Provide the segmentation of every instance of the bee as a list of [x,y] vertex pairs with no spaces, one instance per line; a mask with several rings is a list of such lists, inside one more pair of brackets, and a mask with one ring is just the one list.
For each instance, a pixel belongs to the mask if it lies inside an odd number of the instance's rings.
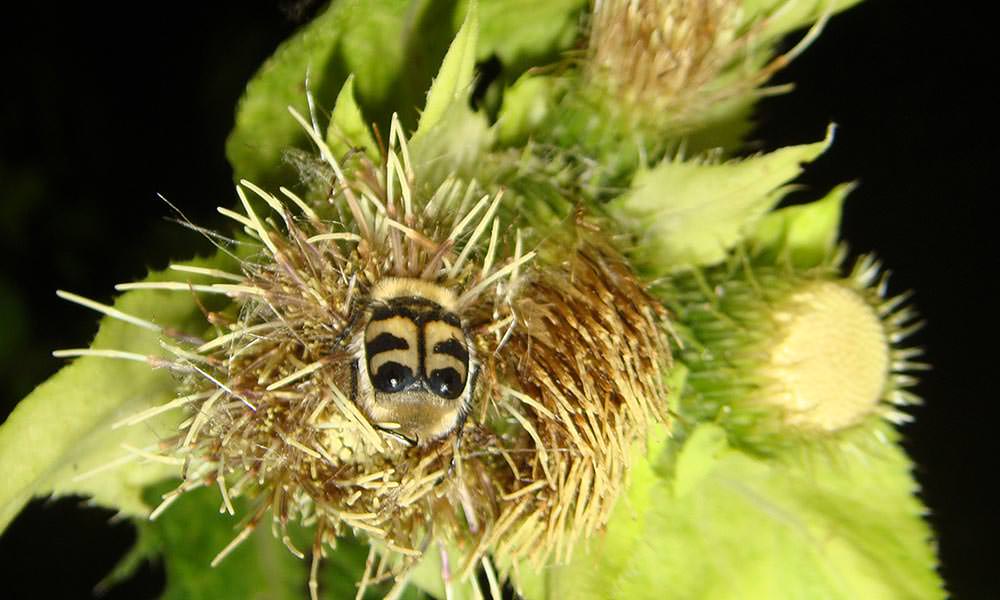
[[479,368],[470,338],[459,314],[457,297],[452,291],[425,280],[410,278],[385,278],[373,288],[364,327],[359,330],[354,343],[353,393],[355,401],[373,423],[393,423],[394,432],[413,445],[425,444],[461,429],[473,400]]

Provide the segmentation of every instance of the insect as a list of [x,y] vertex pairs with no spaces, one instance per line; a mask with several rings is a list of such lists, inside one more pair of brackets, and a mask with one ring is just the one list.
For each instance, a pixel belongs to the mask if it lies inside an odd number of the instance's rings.
[[469,338],[457,313],[457,297],[450,290],[424,280],[408,278],[388,278],[380,281],[372,293],[367,323],[356,339],[353,384],[355,400],[373,422],[399,424],[396,433],[415,445],[432,441],[460,428],[469,412],[475,390],[478,368]]

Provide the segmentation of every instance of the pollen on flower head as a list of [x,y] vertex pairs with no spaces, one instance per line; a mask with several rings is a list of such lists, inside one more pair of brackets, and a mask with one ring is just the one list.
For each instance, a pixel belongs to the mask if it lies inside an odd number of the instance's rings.
[[772,384],[759,395],[760,400],[782,408],[785,423],[796,428],[832,432],[854,425],[876,410],[881,400],[890,370],[890,349],[884,328],[875,310],[853,290],[833,282],[820,280],[806,283],[773,309],[773,318],[777,328],[770,350],[760,367],[761,375]]
[[659,292],[682,324],[680,359],[689,369],[680,411],[692,420],[718,422],[729,430],[732,442],[767,453],[796,442],[835,438],[839,432],[864,425],[874,416],[898,423],[910,419],[899,407],[920,402],[908,389],[917,381],[911,373],[927,367],[916,359],[921,350],[901,345],[901,341],[920,326],[911,307],[905,306],[906,295],[886,297],[887,276],[872,258],[860,259],[847,277],[840,275],[832,263],[799,272],[790,266],[737,264],[716,267],[703,272],[674,275]]

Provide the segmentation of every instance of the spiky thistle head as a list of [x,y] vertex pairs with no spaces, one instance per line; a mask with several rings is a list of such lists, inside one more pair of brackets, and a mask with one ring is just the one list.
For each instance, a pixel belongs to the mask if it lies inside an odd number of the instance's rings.
[[[195,271],[224,281],[209,286],[184,283],[125,285],[221,293],[236,299],[227,310],[207,314],[215,329],[213,339],[179,338],[166,345],[175,357],[171,367],[186,374],[182,394],[172,407],[187,406],[191,415],[162,449],[183,464],[183,482],[153,514],[154,518],[184,491],[210,484],[219,485],[224,508],[232,513],[231,497],[247,493],[258,500],[247,527],[216,559],[221,560],[270,511],[283,541],[299,556],[285,530],[290,520],[316,526],[314,561],[347,530],[369,536],[383,557],[377,572],[385,577],[407,571],[434,540],[460,550],[464,576],[489,552],[508,566],[528,560],[538,566],[570,556],[575,540],[604,526],[625,480],[631,445],[642,438],[649,422],[665,420],[663,376],[670,354],[664,338],[665,313],[595,226],[581,216],[527,251],[515,211],[499,211],[505,192],[452,177],[435,186],[422,181],[409,159],[406,138],[395,119],[381,165],[360,154],[338,162],[312,125],[295,112],[335,179],[329,194],[315,203],[281,187],[281,198],[245,180],[237,189],[245,213],[220,209],[244,227],[252,252],[240,255],[241,272]],[[451,366],[463,383],[462,394],[432,394],[433,364]],[[393,355],[401,379],[381,382],[379,353]],[[436,412],[429,402],[454,407]]]
[[[776,7],[775,14],[757,15],[738,0],[600,0],[594,3],[584,66],[584,88],[593,90],[596,102],[620,125],[649,143],[658,136],[676,137],[713,118],[713,111],[727,110],[730,101],[750,102],[755,94],[767,93],[761,86],[805,49],[819,33],[825,21],[823,16],[806,36],[788,52],[770,58],[769,24],[786,6]],[[644,129],[653,129],[642,136],[638,134]]]
[[799,271],[791,266],[755,265],[739,262],[700,273],[674,276],[665,287],[673,297],[669,303],[685,323],[682,360],[690,369],[683,406],[700,420],[716,420],[727,426],[735,443],[767,453],[797,442],[825,440],[878,416],[898,423],[909,418],[899,407],[918,401],[907,389],[916,381],[909,373],[926,367],[915,360],[921,351],[899,344],[920,325],[913,310],[905,305],[906,295],[886,298],[888,276],[871,256],[861,258],[846,277],[838,275],[837,262]]
[[667,118],[679,121],[705,101],[706,88],[746,45],[746,39],[740,40],[741,3],[733,0],[598,0],[594,5],[587,49],[586,78],[617,102],[620,110],[640,120]]
[[[504,132],[511,141],[533,137],[588,157],[598,164],[590,185],[598,198],[626,184],[637,169],[656,162],[681,147],[695,156],[723,145],[737,145],[750,128],[746,116],[754,100],[789,88],[766,86],[771,77],[806,49],[821,30],[828,14],[820,14],[816,23],[789,51],[775,55],[776,40],[791,26],[781,13],[791,11],[795,0],[754,7],[735,0],[602,0],[594,2],[580,51],[569,55],[562,69],[553,69],[550,75],[528,75],[511,92],[509,106],[522,118]],[[829,12],[833,5],[808,9]],[[548,102],[553,106],[547,111],[542,108]]]

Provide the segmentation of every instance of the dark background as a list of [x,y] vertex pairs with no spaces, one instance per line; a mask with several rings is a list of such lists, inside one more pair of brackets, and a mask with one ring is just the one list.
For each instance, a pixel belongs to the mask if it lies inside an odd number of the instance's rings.
[[[198,236],[164,220],[170,210],[154,196],[162,192],[200,225],[223,226],[213,207],[233,203],[231,175],[222,149],[242,87],[259,65],[317,7],[293,3],[228,1],[207,3],[157,3],[155,15],[134,4],[130,10],[98,6],[22,5],[34,13],[0,19],[3,48],[0,110],[0,420],[33,388],[60,367],[51,349],[86,345],[95,330],[96,319],[82,308],[56,299],[54,289],[63,288],[109,302],[114,283],[132,280],[206,246]],[[766,148],[818,140],[830,120],[839,124],[835,146],[801,179],[816,195],[843,180],[861,180],[847,205],[843,233],[856,254],[876,250],[893,272],[891,291],[916,290],[916,303],[929,325],[912,340],[925,348],[933,366],[916,391],[928,400],[903,431],[939,542],[942,573],[956,598],[990,597],[997,592],[994,555],[985,538],[999,534],[992,490],[997,464],[994,365],[998,355],[995,298],[997,258],[988,239],[994,195],[985,184],[997,176],[993,153],[997,107],[985,86],[996,74],[972,14],[935,10],[936,2],[871,0],[833,19],[824,35],[777,80],[797,82],[795,92],[762,103],[754,136]],[[129,546],[133,535],[128,524],[108,525],[109,511],[81,508],[77,499],[32,503],[0,538],[0,590],[30,589],[39,597],[83,598]],[[162,570],[150,565],[107,598],[153,598],[162,584]]]

